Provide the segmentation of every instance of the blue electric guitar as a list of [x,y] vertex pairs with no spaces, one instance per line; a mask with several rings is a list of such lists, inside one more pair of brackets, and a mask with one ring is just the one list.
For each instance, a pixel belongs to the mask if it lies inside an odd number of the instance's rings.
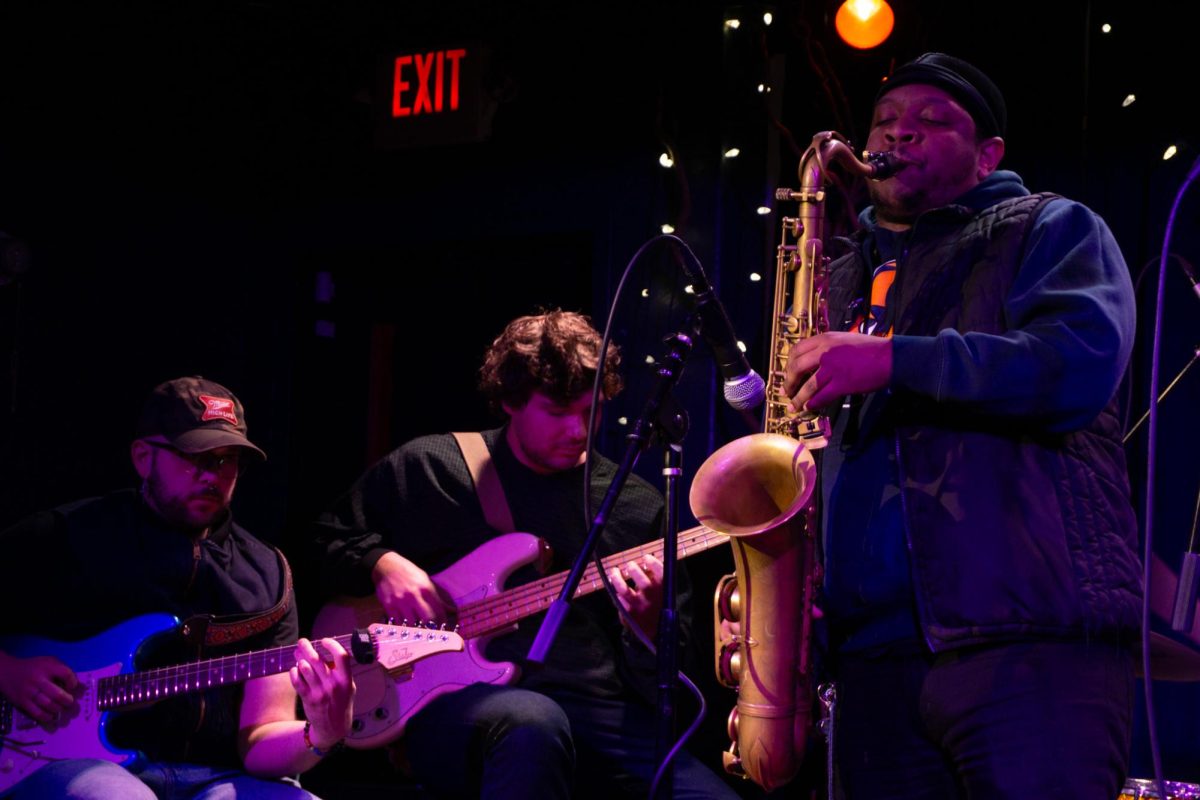
[[[139,651],[147,640],[175,629],[180,623],[174,616],[162,614],[137,617],[89,639],[77,642],[61,642],[31,637],[0,638],[0,650],[17,657],[54,656],[73,670],[79,680],[75,705],[50,724],[39,724],[16,708],[8,699],[0,696],[0,794],[48,763],[67,759],[94,758],[128,765],[140,757],[140,753],[111,746],[105,733],[109,712],[150,704],[170,697],[289,671],[296,662],[294,645],[143,671],[133,671]],[[464,641],[456,632],[375,624],[349,635],[333,637],[360,663],[376,663],[388,671],[398,669],[429,655],[463,649]],[[319,644],[314,642],[319,654],[327,656]]]

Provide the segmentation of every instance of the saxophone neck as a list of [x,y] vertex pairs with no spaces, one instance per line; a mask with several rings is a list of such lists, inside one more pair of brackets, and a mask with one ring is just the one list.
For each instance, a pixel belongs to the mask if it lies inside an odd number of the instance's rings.
[[861,161],[855,153],[847,139],[839,133],[832,131],[824,131],[816,134],[801,160],[799,170],[802,187],[817,191],[826,184],[828,167],[834,163],[838,163],[855,175],[873,180],[884,180],[899,171],[905,164],[891,151],[863,151]]

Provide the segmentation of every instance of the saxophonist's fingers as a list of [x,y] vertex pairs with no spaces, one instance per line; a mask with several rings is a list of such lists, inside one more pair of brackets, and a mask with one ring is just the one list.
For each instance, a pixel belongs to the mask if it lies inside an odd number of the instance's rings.
[[785,375],[784,390],[787,397],[794,397],[801,388],[803,384],[818,367],[822,351],[821,335],[800,340],[793,345],[789,352]]

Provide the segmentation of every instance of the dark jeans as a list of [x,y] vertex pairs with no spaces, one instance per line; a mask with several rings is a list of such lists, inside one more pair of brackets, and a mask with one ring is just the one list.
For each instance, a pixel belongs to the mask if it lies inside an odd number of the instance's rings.
[[[404,738],[414,775],[429,792],[450,796],[521,799],[646,797],[655,769],[655,724],[653,711],[637,701],[601,700],[564,694],[554,698],[524,689],[478,684],[438,698],[409,721]],[[738,796],[721,778],[684,751],[674,759],[674,798],[734,798]]]
[[315,796],[303,790],[291,779],[270,780],[252,777],[243,771],[192,764],[152,762],[135,768],[134,773],[112,762],[88,759],[74,759],[49,764],[23,780],[4,796],[5,800],[138,800],[233,800],[250,797],[260,800],[318,800]]
[[1058,800],[1105,800],[1119,796],[1128,765],[1134,681],[1132,657],[1127,650],[1110,644],[1074,642],[1027,642],[970,648],[934,656],[842,657],[838,667],[838,711],[835,721],[836,773],[843,797],[852,800],[982,800],[1043,797]]

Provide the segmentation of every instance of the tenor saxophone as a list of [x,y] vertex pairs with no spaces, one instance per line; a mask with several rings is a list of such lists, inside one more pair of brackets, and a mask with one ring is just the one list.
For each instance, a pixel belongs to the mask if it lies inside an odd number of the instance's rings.
[[[775,199],[799,203],[798,216],[783,218],[781,240],[777,250],[768,393],[762,432],[740,438],[716,450],[697,471],[690,490],[690,506],[699,523],[730,536],[736,572],[721,579],[714,595],[717,678],[724,685],[737,690],[737,701],[727,721],[732,745],[722,757],[726,771],[748,778],[769,792],[789,782],[801,766],[812,721],[814,684],[811,660],[812,611],[821,576],[816,557],[816,464],[812,453],[828,443],[829,419],[818,414],[792,411],[783,388],[788,354],[795,342],[828,330],[826,296],[829,260],[824,253],[826,194],[831,185],[828,167],[835,162],[859,176],[881,180],[902,166],[891,153],[864,152],[864,162],[857,158],[845,138],[834,132],[817,133],[799,163],[800,189],[778,188]],[[738,634],[722,639],[721,620],[740,623]]]

